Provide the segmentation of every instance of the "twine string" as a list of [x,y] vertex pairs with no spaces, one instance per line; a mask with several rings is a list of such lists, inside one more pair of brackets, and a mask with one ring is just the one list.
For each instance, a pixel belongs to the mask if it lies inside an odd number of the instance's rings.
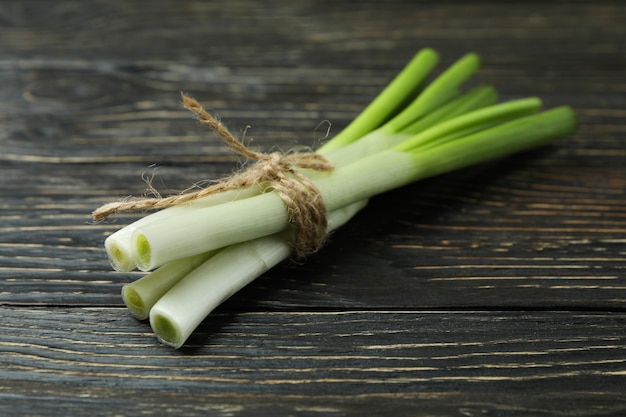
[[240,189],[256,184],[266,183],[277,192],[287,207],[288,221],[296,228],[293,245],[295,257],[300,258],[315,252],[324,245],[327,233],[327,210],[320,192],[310,179],[300,172],[297,168],[321,171],[329,171],[333,169],[333,164],[321,155],[314,152],[283,154],[279,152],[267,153],[255,152],[236,139],[222,123],[207,112],[195,99],[183,94],[182,99],[184,107],[191,111],[201,124],[211,127],[226,143],[229,147],[239,154],[257,162],[244,170],[224,180],[196,191],[165,197],[144,198],[108,203],[95,210],[92,215],[95,220],[100,220],[115,214],[129,212],[162,209],[202,198],[209,195],[231,190]]

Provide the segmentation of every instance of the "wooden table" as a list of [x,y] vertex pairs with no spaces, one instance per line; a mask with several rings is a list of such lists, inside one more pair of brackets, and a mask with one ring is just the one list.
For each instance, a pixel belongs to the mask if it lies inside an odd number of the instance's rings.
[[[52,2],[18,0],[0,2],[0,283],[0,414],[10,416],[98,416],[391,415],[404,416],[553,415],[584,416],[626,415],[626,7],[622,1],[568,2],[345,2],[160,1]],[[536,94],[550,107],[570,103],[581,120],[577,133],[546,148],[427,180],[376,198],[350,224],[333,235],[329,246],[302,264],[283,263],[231,298],[204,322],[185,347],[177,351],[158,343],[147,323],[134,320],[121,303],[120,287],[142,274],[112,272],[102,246],[105,237],[136,217],[128,215],[101,224],[90,221],[90,212],[102,203],[146,191],[142,176],[154,176],[153,185],[165,194],[230,173],[239,161],[213,134],[195,123],[180,105],[180,91],[188,92],[217,113],[237,135],[245,132],[259,150],[317,144],[331,121],[331,135],[346,125],[420,47],[433,46],[443,57],[438,71],[470,50],[485,58],[475,82],[496,85],[503,100]]]

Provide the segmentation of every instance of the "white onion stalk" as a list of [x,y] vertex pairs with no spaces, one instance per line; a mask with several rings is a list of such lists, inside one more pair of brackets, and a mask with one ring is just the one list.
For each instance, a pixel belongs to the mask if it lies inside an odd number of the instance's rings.
[[145,216],[130,224],[118,230],[106,238],[104,244],[111,265],[117,272],[126,272],[134,270],[137,266],[133,258],[133,253],[131,237],[135,229],[153,222],[167,222],[171,217],[184,216],[187,211],[222,204],[257,195],[261,192],[258,186],[253,186],[239,190],[232,190],[212,195],[206,198],[191,201],[159,211],[155,212],[148,216]]
[[[181,347],[197,326],[219,305],[242,288],[274,266],[288,258],[293,253],[288,232],[251,240],[224,248],[187,274],[166,293],[160,297],[149,313],[151,327],[161,342],[175,348]],[[332,211],[328,217],[328,232],[332,231],[344,224],[366,205],[366,200]]]

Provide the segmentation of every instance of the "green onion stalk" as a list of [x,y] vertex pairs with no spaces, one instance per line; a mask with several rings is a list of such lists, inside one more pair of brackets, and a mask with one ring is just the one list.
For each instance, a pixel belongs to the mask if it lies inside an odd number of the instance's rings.
[[[429,74],[439,61],[438,54],[429,47],[418,52],[408,64],[392,81],[365,109],[356,119],[318,151],[331,160],[336,165],[346,164],[369,154],[393,145],[405,137],[397,133],[397,122],[391,127],[390,119],[412,120],[417,121],[424,119],[433,105],[429,97],[453,97],[451,91],[458,92],[460,87],[477,69],[479,65],[478,57],[474,54],[468,54],[445,72],[422,92],[422,88]],[[259,194],[264,191],[260,183],[244,189],[222,192],[157,212],[119,230],[108,237],[105,241],[105,247],[112,266],[117,271],[126,272],[137,268],[136,255],[131,244],[131,236],[134,230],[151,222],[166,222],[168,218],[184,216],[187,211],[221,204],[242,199]],[[455,108],[450,108],[423,121],[424,127],[464,111],[494,102],[497,98],[494,88],[486,88],[460,101]],[[402,109],[402,103],[411,102],[411,106]],[[445,100],[438,99],[439,104]]]
[[[541,99],[533,97],[498,103],[497,91],[492,86],[480,86],[463,93],[460,88],[479,69],[480,61],[476,54],[467,54],[428,84],[427,79],[438,63],[438,55],[431,49],[424,49],[416,54],[410,62],[354,121],[317,151],[335,165],[330,173],[300,169],[317,188],[328,212],[328,233],[349,221],[374,196],[419,180],[545,145],[557,138],[571,134],[576,128],[576,117],[567,105],[541,112]],[[214,308],[260,275],[291,256],[293,235],[287,207],[278,194],[263,184],[256,184],[245,188],[212,195],[153,213],[119,230],[106,239],[105,247],[114,270],[127,271],[137,268],[151,273],[123,287],[122,296],[130,311],[139,319],[148,319],[159,340],[178,349]]]

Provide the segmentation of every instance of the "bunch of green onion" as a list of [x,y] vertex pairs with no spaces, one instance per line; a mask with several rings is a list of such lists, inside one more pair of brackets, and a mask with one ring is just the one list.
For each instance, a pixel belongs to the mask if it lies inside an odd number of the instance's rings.
[[[368,199],[383,192],[429,177],[544,145],[556,138],[572,133],[577,125],[571,108],[564,106],[540,112],[541,102],[538,98],[525,98],[499,103],[496,90],[490,86],[479,86],[463,93],[461,86],[479,69],[480,61],[476,54],[467,54],[429,83],[427,79],[438,63],[438,55],[429,48],[418,52],[408,64],[351,124],[316,151],[335,164],[331,172],[305,171],[323,197],[328,213],[328,233],[344,224],[366,205]],[[139,270],[152,272],[122,288],[123,300],[133,315],[140,319],[148,319],[159,341],[176,348],[181,347],[197,326],[221,303],[263,273],[291,256],[293,232],[285,204],[275,191],[263,184],[256,184],[243,189],[223,192],[152,213],[110,235],[104,243],[113,268],[119,271]]]

